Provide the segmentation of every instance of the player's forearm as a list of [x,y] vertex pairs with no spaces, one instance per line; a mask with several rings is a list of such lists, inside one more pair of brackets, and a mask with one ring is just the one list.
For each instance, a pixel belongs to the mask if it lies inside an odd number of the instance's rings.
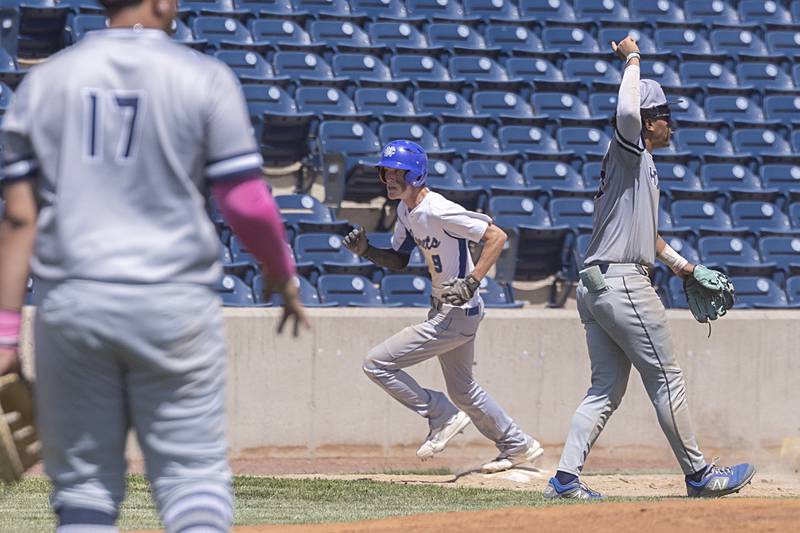
[[406,268],[409,262],[410,256],[390,249],[377,248],[369,244],[367,249],[361,256],[379,266],[395,270],[402,270]]
[[634,143],[638,140],[642,126],[640,110],[640,73],[639,60],[636,58],[632,58],[625,67],[618,95],[618,102],[616,116],[616,128],[626,141]]
[[26,180],[4,185],[4,194],[6,206],[0,226],[0,310],[18,311],[23,306],[29,272],[29,263],[36,235],[36,223],[37,209],[31,183]]
[[656,246],[656,253],[657,259],[663,263],[673,271],[677,276],[684,277],[691,275],[694,269],[694,265],[680,255],[658,234]]
[[285,239],[285,231],[277,205],[260,177],[253,177],[252,179],[230,183],[214,184],[213,194],[225,219],[236,234],[240,237],[247,248],[259,261],[271,279],[277,284],[287,281],[295,272],[295,265]]
[[481,255],[471,274],[478,281],[482,280],[496,262],[502,252],[504,244],[507,240],[507,236],[505,232],[496,226],[490,225],[483,237],[484,245]]

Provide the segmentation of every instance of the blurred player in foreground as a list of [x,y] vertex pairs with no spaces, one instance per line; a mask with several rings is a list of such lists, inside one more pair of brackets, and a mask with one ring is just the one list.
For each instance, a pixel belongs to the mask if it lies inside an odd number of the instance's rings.
[[[472,373],[475,335],[484,314],[483,302],[478,291],[481,281],[496,261],[506,240],[506,234],[485,215],[468,211],[426,187],[427,156],[420,146],[410,141],[398,140],[385,145],[378,165],[380,179],[386,185],[388,198],[398,200],[397,219],[392,239],[392,249],[379,249],[370,245],[363,227],[355,228],[343,241],[350,250],[380,266],[396,270],[405,269],[415,245],[419,247],[426,260],[432,280],[432,305],[426,321],[403,330],[370,350],[363,366],[366,375],[402,404],[428,420],[430,433],[416,453],[423,461],[444,450],[445,446],[472,421],[481,433],[495,443],[501,454],[480,468],[485,473],[498,472],[535,459],[544,453],[538,441],[526,434],[475,380]],[[423,388],[403,369],[437,356],[444,375],[449,397],[438,391]],[[477,265],[473,264],[467,241],[486,243]]]
[[126,487],[124,445],[129,428],[135,429],[160,517],[169,532],[228,531],[233,515],[231,475],[227,464],[224,415],[226,364],[220,300],[213,287],[222,275],[217,234],[205,211],[204,192],[209,188],[227,221],[261,263],[285,303],[281,326],[291,320],[295,332],[306,322],[294,281],[294,265],[285,242],[280,214],[261,177],[262,160],[252,134],[246,107],[237,79],[223,63],[173,43],[166,33],[176,15],[176,0],[100,0],[110,19],[110,29],[92,32],[76,44],[29,71],[3,121],[5,214],[0,229],[0,329],[2,373],[18,370],[16,345],[30,257],[34,275],[39,280],[35,326],[36,408],[45,470],[53,483],[52,504],[60,532],[113,532]]
[[556,476],[551,478],[545,493],[546,498],[597,499],[603,497],[578,479],[592,446],[625,393],[632,365],[638,370],[662,428],[683,471],[688,496],[721,496],[738,491],[753,478],[755,466],[745,463],[730,467],[720,467],[707,463],[697,444],[690,417],[683,374],[674,356],[664,308],[647,274],[657,258],[683,279],[687,300],[696,319],[704,323],[724,315],[733,304],[733,286],[725,275],[700,265],[692,265],[668,245],[657,233],[659,191],[657,174],[651,151],[669,146],[671,133],[669,105],[659,84],[652,80],[640,80],[640,52],[633,38],[627,37],[618,44],[612,43],[613,50],[626,63],[619,92],[614,135],[602,164],[600,189],[595,197],[593,232],[577,292],[578,310],[585,329],[591,366],[591,386],[573,417]]

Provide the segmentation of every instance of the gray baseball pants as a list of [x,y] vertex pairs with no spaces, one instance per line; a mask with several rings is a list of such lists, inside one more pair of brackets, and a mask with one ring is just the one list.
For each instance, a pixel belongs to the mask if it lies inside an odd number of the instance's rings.
[[233,504],[231,477],[227,462],[224,418],[226,361],[219,297],[208,287],[187,284],[129,285],[73,280],[43,288],[35,319],[36,406],[45,470],[53,483],[52,506],[57,513],[66,509],[89,510],[116,517],[125,493],[126,462],[124,456],[127,432],[131,426],[136,432],[156,504],[167,531],[180,531],[203,525],[209,531],[227,531],[231,525]]
[[[496,444],[501,452],[515,452],[527,445],[526,435],[521,429],[497,403],[474,379],[472,371],[474,356],[474,340],[480,322],[484,315],[482,303],[470,316],[465,309],[443,305],[440,310],[431,309],[425,322],[404,329],[370,350],[363,364],[365,374],[402,404],[418,414],[428,419],[430,429],[434,430],[441,426],[460,409],[466,413],[481,433]],[[433,357],[438,357],[450,399],[441,392],[421,387],[404,369]]]
[[706,462],[697,445],[688,408],[684,378],[673,354],[665,310],[648,277],[642,273],[640,266],[631,264],[611,264],[604,276],[607,288],[595,293],[590,292],[581,282],[577,289],[578,310],[585,330],[591,366],[591,386],[573,417],[558,469],[578,476],[592,447],[611,415],[619,405],[626,390],[631,364],[639,371],[647,393],[654,407],[661,427],[684,473],[691,474],[705,467]]

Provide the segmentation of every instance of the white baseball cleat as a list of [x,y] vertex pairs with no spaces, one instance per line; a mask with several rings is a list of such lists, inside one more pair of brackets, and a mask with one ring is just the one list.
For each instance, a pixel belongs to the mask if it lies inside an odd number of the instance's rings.
[[430,432],[426,440],[415,453],[421,460],[426,460],[443,451],[446,446],[451,439],[463,431],[471,422],[470,418],[462,410],[454,415],[442,426]]
[[482,465],[480,471],[486,474],[501,472],[512,468],[517,465],[533,461],[542,455],[544,451],[539,442],[528,435],[528,446],[520,451],[513,453],[501,453],[492,461]]

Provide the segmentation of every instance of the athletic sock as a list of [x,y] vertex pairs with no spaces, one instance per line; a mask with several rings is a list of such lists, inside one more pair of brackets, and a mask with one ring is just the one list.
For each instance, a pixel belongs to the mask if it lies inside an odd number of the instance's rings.
[[555,476],[560,485],[566,485],[571,483],[578,479],[578,476],[573,474],[564,472],[559,470],[557,471]]
[[685,476],[687,480],[689,480],[695,483],[699,483],[702,479],[708,468],[708,466],[707,466],[699,470],[692,474],[688,475]]

